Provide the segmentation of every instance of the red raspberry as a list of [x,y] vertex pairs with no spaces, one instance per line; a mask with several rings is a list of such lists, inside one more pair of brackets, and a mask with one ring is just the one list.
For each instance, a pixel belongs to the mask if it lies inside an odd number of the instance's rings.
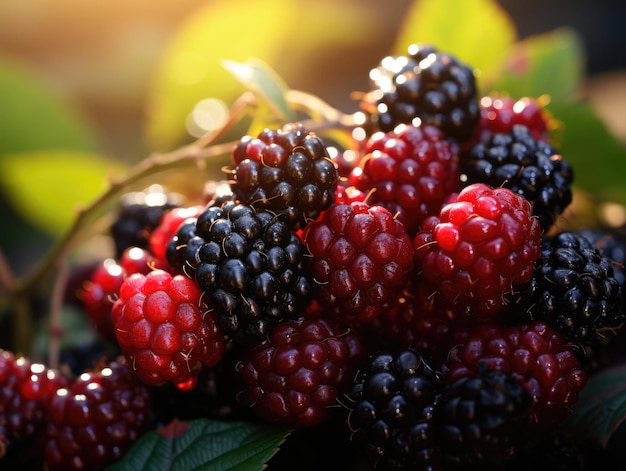
[[512,291],[512,285],[529,281],[533,273],[534,264],[540,254],[541,227],[538,218],[531,216],[531,205],[526,199],[506,188],[493,188],[485,184],[478,183],[466,186],[457,196],[455,201],[445,205],[437,216],[427,217],[414,240],[414,250],[417,269],[423,279],[437,291],[460,312],[464,312],[475,319],[483,320],[492,318],[502,311],[506,295]]
[[150,233],[149,240],[150,251],[154,256],[164,267],[168,266],[167,256],[166,255],[167,247],[170,242],[176,235],[179,227],[189,218],[196,218],[202,211],[203,205],[197,205],[195,206],[174,208],[164,214],[158,226]]
[[306,427],[318,424],[328,417],[330,407],[338,405],[337,398],[350,385],[359,363],[365,358],[365,350],[360,338],[354,332],[331,321],[322,318],[314,319],[299,318],[298,320],[288,320],[274,327],[267,340],[248,349],[236,367],[247,386],[243,396],[258,417],[269,422],[297,427]]
[[386,208],[376,205],[371,206],[363,202],[354,202],[350,204],[335,203],[324,213],[322,218],[308,225],[303,233],[303,239],[311,255],[307,260],[308,272],[317,283],[317,300],[320,305],[330,310],[343,321],[370,322],[395,303],[397,295],[404,284],[406,276],[413,267],[411,240],[402,224]]
[[0,460],[11,445],[19,441],[32,439],[41,440],[45,432],[45,420],[47,412],[47,402],[56,392],[60,388],[64,387],[68,381],[54,370],[40,363],[35,363],[23,356],[15,356],[12,352],[5,350],[0,350]]
[[353,169],[349,182],[358,189],[369,194],[368,203],[384,206],[404,224],[410,236],[414,236],[425,216],[437,214],[446,197],[460,188],[460,170],[457,144],[446,138],[445,134],[435,126],[427,125],[419,126],[401,125],[386,133],[379,132],[372,135],[365,145],[359,166]]
[[151,401],[147,387],[137,380],[125,362],[123,357],[101,369],[85,372],[66,388],[60,388],[50,400],[45,453],[46,469],[52,471],[101,470],[119,459],[151,424]]
[[488,141],[494,134],[511,132],[514,125],[519,124],[525,125],[536,140],[548,142],[550,138],[549,132],[552,121],[551,115],[545,107],[541,99],[537,99],[530,97],[524,97],[517,99],[502,95],[489,95],[480,99],[480,120],[474,132],[472,143]]
[[560,333],[541,321],[507,327],[494,324],[487,324],[472,331],[465,342],[452,348],[443,369],[446,380],[450,383],[461,377],[474,376],[481,365],[486,365],[489,369],[503,371],[512,375],[533,398],[533,404],[529,418],[531,427],[537,431],[550,429],[560,421],[571,411],[571,406],[577,401],[578,393],[586,386],[587,377],[570,345],[566,344]]
[[117,340],[123,352],[129,359],[140,379],[147,384],[156,385],[170,381],[182,389],[192,388],[203,367],[210,367],[217,364],[225,348],[224,337],[218,325],[216,316],[201,298],[201,291],[193,281],[182,275],[174,275],[162,270],[154,270],[146,275],[134,274],[125,279],[119,291],[119,298],[113,306],[112,314]]

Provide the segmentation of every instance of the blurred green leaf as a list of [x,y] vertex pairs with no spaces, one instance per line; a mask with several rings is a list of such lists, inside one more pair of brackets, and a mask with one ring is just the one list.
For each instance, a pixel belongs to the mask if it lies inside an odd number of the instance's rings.
[[558,137],[559,141],[556,145],[562,154],[564,159],[570,163],[574,170],[574,181],[575,185],[586,190],[601,200],[611,201],[626,204],[626,187],[624,183],[624,177],[626,173],[626,147],[616,139],[589,104],[580,101],[575,103],[563,104],[554,103],[550,106],[550,110],[556,119],[562,123],[563,129]]
[[144,435],[119,462],[108,468],[108,471],[146,471],[189,470],[258,471],[264,469],[266,463],[276,452],[287,435],[287,429],[257,425],[245,422],[223,422],[204,419],[196,419],[188,422],[174,421],[165,427]]
[[525,96],[538,97],[548,94],[552,102],[559,103],[571,101],[579,90],[584,74],[584,52],[581,39],[576,31],[564,27],[542,34],[529,37],[517,43],[508,57],[497,80],[487,85],[490,90],[502,91],[513,97],[520,98]]
[[[377,18],[369,11],[356,5],[338,4],[332,0],[321,0],[313,3],[302,0],[268,0],[262,3],[251,0],[233,0],[229,2],[212,2],[194,13],[180,28],[163,55],[147,97],[146,142],[151,149],[164,151],[173,148],[189,137],[185,125],[187,118],[199,101],[208,98],[217,98],[229,105],[246,89],[223,67],[223,60],[246,62],[251,56],[265,62],[282,77],[299,77],[310,64],[312,55],[326,53],[329,47],[336,49],[348,44],[358,46],[364,38],[371,36]],[[332,72],[319,71],[319,78],[332,80]]]
[[68,149],[88,151],[97,151],[98,145],[93,133],[83,117],[65,100],[38,80],[33,72],[6,59],[0,59],[0,99],[2,103],[2,113],[0,113],[0,155],[43,149]]
[[591,378],[579,395],[578,401],[574,404],[572,412],[560,426],[569,433],[573,433],[577,437],[584,439],[601,447],[606,446],[612,435],[626,418],[626,365],[620,365],[603,370]]
[[293,118],[292,110],[290,109],[285,96],[287,86],[279,75],[262,61],[257,59],[252,58],[244,63],[241,63],[229,60],[224,60],[224,67],[242,84],[266,102],[277,116],[284,122],[291,121]]
[[107,188],[107,175],[123,173],[122,163],[117,163],[95,154],[75,151],[43,150],[26,153],[12,154],[0,159],[0,183],[8,200],[30,223],[53,235],[58,235],[70,226],[76,215],[77,206],[89,204]]
[[420,42],[432,43],[439,51],[450,53],[483,74],[497,66],[517,39],[517,32],[513,21],[495,0],[417,0],[412,3],[398,34],[392,52],[394,54],[405,54],[409,44]]

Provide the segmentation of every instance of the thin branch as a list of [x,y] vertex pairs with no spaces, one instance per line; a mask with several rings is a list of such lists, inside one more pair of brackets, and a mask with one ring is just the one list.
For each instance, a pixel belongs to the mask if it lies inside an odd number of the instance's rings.
[[0,248],[0,289],[3,289],[9,292],[13,291],[15,283],[15,278],[9,263],[4,254]]
[[61,262],[55,280],[51,298],[49,318],[49,325],[50,333],[49,338],[48,363],[51,368],[57,368],[59,364],[60,348],[61,339],[64,334],[60,319],[64,298],[65,291],[69,276],[69,267],[67,263]]

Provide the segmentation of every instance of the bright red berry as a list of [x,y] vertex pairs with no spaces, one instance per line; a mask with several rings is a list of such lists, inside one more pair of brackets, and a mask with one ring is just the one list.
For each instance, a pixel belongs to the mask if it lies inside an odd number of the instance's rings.
[[216,316],[204,302],[200,290],[193,281],[182,275],[174,275],[162,270],[154,270],[146,275],[134,274],[125,279],[119,291],[119,298],[115,303],[112,313],[116,336],[121,349],[128,358],[139,378],[145,383],[154,385],[169,381],[181,388],[189,388],[195,385],[195,380],[203,368],[216,365],[225,349],[224,337],[217,323]]
[[417,272],[429,284],[460,312],[476,319],[491,319],[502,311],[506,295],[510,293],[513,285],[527,282],[533,274],[534,264],[540,254],[541,227],[537,218],[532,216],[530,202],[506,188],[493,188],[484,184],[473,184],[466,187],[459,193],[454,201],[443,206],[438,216],[432,216],[426,219],[413,241]]

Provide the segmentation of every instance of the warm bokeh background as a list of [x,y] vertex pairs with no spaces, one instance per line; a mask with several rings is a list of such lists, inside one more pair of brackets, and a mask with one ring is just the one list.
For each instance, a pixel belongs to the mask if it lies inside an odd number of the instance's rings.
[[[98,131],[106,149],[121,158],[134,158],[144,155],[146,150],[142,138],[145,92],[160,56],[179,27],[195,12],[211,2],[195,0],[93,0],[88,2],[81,0],[1,0],[0,5],[0,55],[20,60],[37,71],[45,81],[77,104]],[[572,26],[583,36],[588,59],[587,67],[590,77],[588,89],[601,114],[607,117],[612,128],[626,139],[626,123],[619,118],[626,104],[626,88],[622,70],[626,67],[626,35],[623,25],[626,14],[626,3],[620,0],[597,0],[593,2],[582,0],[500,0],[501,4],[512,16],[522,37],[565,25]],[[323,81],[308,69],[299,76],[292,74],[288,77],[291,86],[317,93],[338,106],[349,106],[347,96],[356,83],[363,87],[368,69],[389,50],[402,16],[412,2],[408,0],[337,0],[337,4],[352,3],[373,11],[380,19],[379,28],[371,31],[370,39],[358,48],[327,50],[324,57],[310,57],[311,64],[318,63],[333,71],[332,80],[325,76]],[[234,25],[232,35],[255,34],[249,31],[240,30]],[[309,2],[300,2],[303,7],[303,22],[307,18],[304,13]],[[324,25],[320,25],[320,35],[325,34]],[[281,64],[273,64],[280,73]]]

